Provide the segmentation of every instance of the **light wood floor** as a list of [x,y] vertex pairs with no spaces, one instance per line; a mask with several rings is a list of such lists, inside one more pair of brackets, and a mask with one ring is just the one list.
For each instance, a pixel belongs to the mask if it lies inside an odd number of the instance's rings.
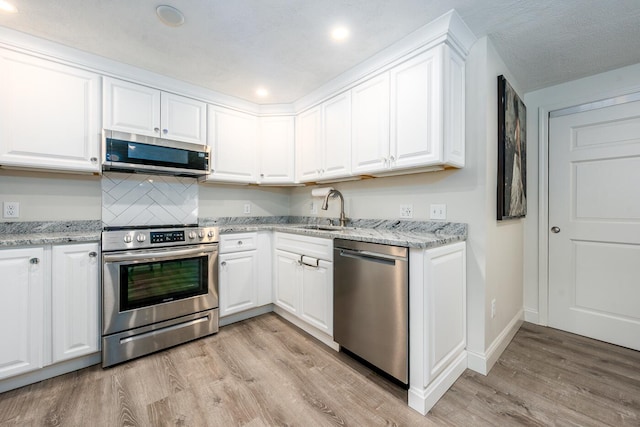
[[345,355],[329,349],[274,314],[266,315],[225,327],[218,334],[105,370],[95,366],[0,395],[0,425],[75,426],[170,426],[326,426],[331,425],[354,426],[423,426],[440,425],[473,426],[553,425],[610,426],[640,425],[640,353],[562,332],[525,323],[492,371],[486,377],[467,370],[427,416],[423,417],[406,406],[406,393]]

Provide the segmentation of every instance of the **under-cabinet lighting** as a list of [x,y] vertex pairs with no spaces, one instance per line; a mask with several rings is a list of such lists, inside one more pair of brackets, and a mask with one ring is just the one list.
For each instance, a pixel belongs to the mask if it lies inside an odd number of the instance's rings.
[[12,4],[4,0],[0,0],[0,11],[6,12],[9,13],[15,13],[18,11],[16,7]]

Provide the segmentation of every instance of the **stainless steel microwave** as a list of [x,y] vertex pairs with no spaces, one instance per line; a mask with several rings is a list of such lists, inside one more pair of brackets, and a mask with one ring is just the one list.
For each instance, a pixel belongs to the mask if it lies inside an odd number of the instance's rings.
[[106,171],[119,171],[182,176],[199,177],[210,173],[210,150],[209,146],[154,137],[109,130],[103,130],[103,157],[102,169]]

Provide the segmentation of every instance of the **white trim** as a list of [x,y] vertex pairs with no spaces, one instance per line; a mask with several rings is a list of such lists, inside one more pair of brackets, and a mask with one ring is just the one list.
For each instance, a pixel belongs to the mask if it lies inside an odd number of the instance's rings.
[[268,313],[273,312],[273,304],[268,304],[263,306],[250,309],[237,313],[222,317],[220,317],[219,322],[220,327],[226,326],[232,324]]
[[539,322],[539,312],[531,309],[525,308],[524,311],[524,321],[536,324],[540,323]]
[[438,375],[436,379],[425,389],[421,389],[416,387],[411,387],[408,392],[408,406],[425,416],[430,410],[464,372],[467,367],[467,352],[463,351],[442,373]]
[[101,352],[96,353],[45,367],[41,369],[13,377],[0,381],[0,393],[1,393],[28,385],[81,369],[101,363]]
[[483,375],[487,375],[511,341],[523,323],[524,312],[521,308],[516,315],[490,345],[485,353],[481,354],[469,351],[468,354],[468,368]]
[[273,306],[273,311],[281,317],[315,338],[338,352],[340,348],[339,344],[334,341],[333,338],[322,331],[300,319],[286,310],[276,305]]

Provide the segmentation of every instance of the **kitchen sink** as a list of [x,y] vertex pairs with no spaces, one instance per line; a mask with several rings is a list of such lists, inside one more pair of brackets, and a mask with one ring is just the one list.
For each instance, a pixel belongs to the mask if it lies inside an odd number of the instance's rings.
[[353,230],[357,228],[353,227],[347,227],[328,225],[312,224],[308,224],[310,225],[306,225],[295,227],[298,228],[307,229],[309,230],[328,231],[340,232],[341,231]]

